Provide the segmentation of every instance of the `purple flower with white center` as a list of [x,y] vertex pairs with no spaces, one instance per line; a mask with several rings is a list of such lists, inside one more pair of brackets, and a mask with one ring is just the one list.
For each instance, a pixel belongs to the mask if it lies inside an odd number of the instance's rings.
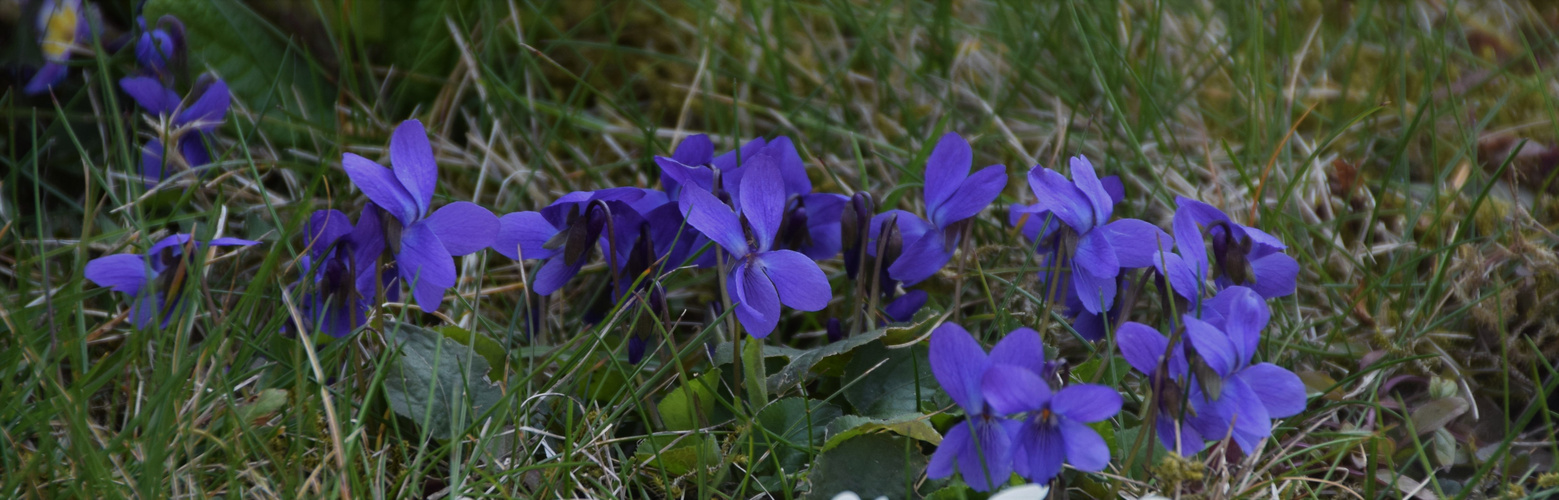
[[302,295],[300,313],[306,325],[337,338],[346,337],[366,322],[366,312],[371,307],[373,294],[364,294],[358,288],[359,274],[371,273],[375,268],[376,257],[383,251],[382,225],[375,210],[367,210],[354,228],[346,214],[336,210],[320,210],[312,214],[305,230],[305,244],[307,251],[300,259],[302,269],[300,286],[307,282],[306,292]]
[[1069,160],[1073,177],[1070,181],[1057,172],[1038,166],[1029,172],[1029,183],[1038,201],[1035,208],[1052,216],[1064,225],[1047,235],[1035,230],[1036,235],[1046,236],[1039,243],[1042,252],[1056,254],[1056,266],[1070,266],[1070,274],[1062,273],[1073,287],[1084,311],[1097,315],[1110,309],[1117,292],[1117,279],[1122,270],[1153,266],[1152,257],[1173,243],[1173,239],[1164,231],[1146,222],[1134,219],[1123,219],[1110,222],[1115,201],[1086,158],[1077,155]]
[[165,15],[159,18],[155,27],[148,29],[144,18],[136,18],[142,32],[135,45],[135,52],[138,63],[156,75],[165,75],[169,63],[182,54],[184,35],[183,25],[172,15]]
[[1194,414],[1189,421],[1203,436],[1217,439],[1230,434],[1244,452],[1252,453],[1261,440],[1271,435],[1272,427],[1271,419],[1291,416],[1302,412],[1306,405],[1305,389],[1297,374],[1271,363],[1250,363],[1260,343],[1260,333],[1270,319],[1270,311],[1261,296],[1252,289],[1235,286],[1224,290],[1205,304],[1206,318],[1200,319],[1187,315],[1183,316],[1186,337],[1206,370],[1198,371],[1195,361],[1191,363],[1196,379],[1189,389]]
[[41,35],[39,41],[45,63],[24,87],[24,94],[31,95],[43,93],[64,79],[68,70],[67,62],[72,54],[85,51],[92,35],[88,20],[89,14],[80,0],[45,0],[39,8],[36,26]]
[[[192,91],[187,105],[183,104],[177,94],[153,77],[140,76],[121,79],[120,86],[150,115],[157,117],[156,121],[163,130],[142,148],[142,163],[143,179],[149,187],[162,179],[168,165],[180,165],[184,168],[194,168],[211,163],[211,154],[206,146],[211,134],[225,119],[231,100],[229,89],[221,79],[203,78]],[[171,149],[165,147],[165,139],[173,141],[178,147]],[[165,150],[176,153],[174,157],[165,159]]]
[[1025,328],[1013,331],[996,344],[988,355],[967,330],[954,323],[944,323],[933,330],[930,342],[929,361],[934,376],[943,389],[964,411],[967,418],[949,429],[928,464],[927,473],[931,479],[949,478],[956,469],[970,487],[978,491],[987,491],[1007,480],[1013,469],[1012,442],[1019,432],[1019,422],[1003,417],[1018,410],[1001,405],[1007,401],[998,393],[1010,391],[1009,384],[992,375],[997,366],[1032,375],[1032,381],[1049,388],[1039,374],[1045,370],[1043,348],[1037,331]]
[[908,286],[927,279],[947,264],[958,246],[967,220],[982,211],[994,201],[1004,188],[1007,180],[1004,165],[992,165],[970,174],[973,153],[970,144],[955,132],[949,132],[941,137],[929,156],[925,167],[924,196],[928,218],[923,220],[906,211],[892,210],[873,218],[868,249],[872,256],[877,256],[876,240],[887,221],[896,219],[902,244],[900,254],[883,259],[889,277]]
[[234,238],[218,238],[204,243],[193,241],[189,234],[176,234],[162,239],[151,246],[145,254],[117,254],[90,260],[84,268],[85,277],[100,286],[108,287],[114,291],[130,295],[130,318],[137,327],[144,328],[160,316],[160,326],[165,327],[183,304],[183,293],[191,272],[186,267],[186,251],[205,246],[250,246],[259,242]]
[[[1295,259],[1283,253],[1286,247],[1279,239],[1258,229],[1238,224],[1214,206],[1184,197],[1176,197],[1177,208],[1173,221],[1173,227],[1179,252],[1185,259],[1200,282],[1210,278],[1215,279],[1219,290],[1241,285],[1250,288],[1264,298],[1275,298],[1291,294],[1296,290],[1299,265]],[[1212,241],[1212,260],[1208,255],[1204,235]],[[1213,290],[1198,290],[1199,294],[1210,295]]]
[[[1049,212],[1042,203],[1024,205],[1014,203],[1009,208],[1009,225],[1020,228],[1025,237],[1037,245],[1036,250],[1040,253],[1039,290],[1049,302],[1064,304],[1064,315],[1072,320],[1072,327],[1083,338],[1092,341],[1102,339],[1107,331],[1107,324],[1115,324],[1120,312],[1113,305],[1120,300],[1113,300],[1105,313],[1090,312],[1084,306],[1071,279],[1071,263],[1059,260],[1065,257],[1059,250],[1060,239],[1058,233],[1064,225]],[[1124,187],[1117,175],[1099,179],[1112,204],[1124,201]],[[1122,273],[1115,278],[1115,287],[1118,291],[1126,282]],[[1166,236],[1161,243],[1166,248],[1173,244]],[[1059,279],[1052,282],[1052,274]]]
[[778,325],[782,304],[804,311],[817,311],[826,307],[831,295],[827,278],[812,260],[799,252],[775,248],[775,239],[782,223],[786,194],[778,156],[770,150],[753,157],[745,168],[741,182],[731,198],[739,201],[735,212],[714,194],[698,186],[685,185],[678,203],[687,222],[725,250],[732,264],[728,278],[728,292],[738,319],[754,338],[764,338]]
[[[342,164],[353,183],[380,209],[390,215],[381,218],[383,243],[391,255],[401,281],[413,286],[412,295],[418,306],[427,311],[437,311],[445,291],[456,284],[457,278],[453,257],[474,253],[491,246],[499,227],[498,219],[488,210],[469,202],[452,202],[429,214],[438,177],[437,165],[425,131],[420,121],[413,119],[399,125],[392,136],[390,150],[392,170],[353,153],[344,153]],[[374,290],[362,290],[362,276],[372,277],[372,273],[359,273],[359,288],[366,296]]]
[[1186,395],[1182,389],[1192,383],[1189,364],[1184,351],[1184,342],[1177,343],[1171,351],[1169,344],[1169,339],[1149,326],[1135,322],[1128,322],[1121,325],[1116,332],[1118,345],[1123,356],[1134,369],[1148,377],[1157,407],[1155,417],[1156,434],[1164,448],[1186,456],[1199,452],[1203,448],[1204,438],[1188,420],[1179,420],[1186,409],[1182,404]]
[[[646,195],[643,189],[625,187],[568,193],[541,210],[509,213],[499,219],[500,226],[494,246],[495,250],[512,259],[540,259],[548,261],[537,271],[531,286],[535,292],[544,296],[554,293],[575,276],[589,260],[596,245],[607,247],[605,251],[616,254],[612,263],[615,267],[626,261],[640,229],[638,221],[642,220],[630,204]],[[614,230],[616,249],[609,248],[613,242],[607,231]]]

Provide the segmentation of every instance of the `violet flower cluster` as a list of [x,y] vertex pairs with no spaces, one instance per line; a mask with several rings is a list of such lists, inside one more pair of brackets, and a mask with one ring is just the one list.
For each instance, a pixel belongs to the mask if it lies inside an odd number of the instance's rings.
[[1109,462],[1109,445],[1087,424],[1111,418],[1121,409],[1122,399],[1116,390],[1097,384],[1072,384],[1057,388],[1056,364],[1046,362],[1039,332],[1024,327],[1009,333],[986,354],[975,339],[959,324],[945,323],[934,330],[931,337],[930,362],[933,375],[950,397],[962,408],[968,418],[952,426],[931,458],[927,473],[932,479],[948,478],[956,470],[971,488],[984,492],[1006,482],[1012,471],[1037,484],[1047,482],[1060,473],[1063,463],[1083,471],[1100,472]]
[[[1011,206],[1008,219],[1034,244],[1040,264],[1039,290],[1047,300],[1062,306],[1075,331],[1087,341],[1105,339],[1113,329],[1124,359],[1147,379],[1154,420],[1152,430],[1165,448],[1187,455],[1203,450],[1207,441],[1230,439],[1248,454],[1273,433],[1273,419],[1297,415],[1306,407],[1305,387],[1294,373],[1271,363],[1254,361],[1271,314],[1265,300],[1294,293],[1299,266],[1275,236],[1237,222],[1210,204],[1179,197],[1172,234],[1139,219],[1112,219],[1114,205],[1125,198],[1122,183],[1115,177],[1100,178],[1087,158],[1075,157],[1070,160],[1071,179],[1041,166],[1028,173],[1036,204]],[[1038,333],[1023,328],[1006,335],[987,355],[963,328],[945,323],[932,334],[930,359],[935,377],[968,418],[950,428],[927,470],[932,479],[959,473],[970,487],[984,492],[1006,481],[1012,472],[1038,483],[1055,478],[1064,462],[1081,471],[1100,471],[1109,461],[1109,448],[1086,423],[1107,419],[1120,410],[1120,396],[1114,389],[1081,384],[1062,387],[1044,360]],[[1171,337],[1146,324],[1130,321],[1116,325],[1132,305],[1123,303],[1130,271],[1142,269],[1162,297]]]
[[[726,305],[748,334],[761,339],[780,329],[785,310],[822,311],[833,301],[833,287],[819,262],[842,257],[844,277],[881,309],[866,312],[874,322],[905,321],[928,301],[927,292],[910,288],[940,273],[969,238],[971,221],[993,203],[1006,185],[1005,167],[996,164],[971,173],[973,151],[961,137],[950,132],[939,139],[924,165],[924,216],[896,208],[879,212],[872,196],[814,192],[796,145],[789,138],[757,139],[717,156],[710,138],[698,134],[680,143],[671,157],[654,157],[662,173],[661,189],[621,187],[566,193],[537,210],[497,215],[473,203],[435,201],[439,176],[435,152],[420,121],[408,120],[394,129],[386,165],[353,153],[344,153],[341,168],[368,200],[356,218],[332,208],[313,213],[306,224],[296,297],[306,328],[340,338],[366,325],[376,304],[401,300],[404,286],[421,310],[437,311],[458,279],[455,259],[491,248],[510,259],[539,261],[528,290],[547,297],[563,289],[592,262],[603,261],[612,281],[608,289],[613,302],[667,320],[667,296],[661,280],[675,268],[714,268],[723,278]],[[1152,429],[1165,447],[1189,455],[1212,441],[1230,439],[1248,454],[1272,433],[1272,419],[1295,415],[1305,408],[1305,391],[1293,372],[1256,359],[1271,312],[1265,301],[1295,292],[1298,266],[1277,237],[1235,221],[1209,204],[1180,197],[1170,233],[1142,220],[1115,217],[1114,206],[1126,197],[1119,178],[1100,177],[1086,157],[1070,159],[1070,177],[1037,165],[1027,175],[1036,203],[1011,206],[1009,222],[1034,243],[1042,298],[1064,308],[1074,330],[1090,341],[1113,337],[1127,363],[1146,377],[1154,418]],[[1067,465],[1079,471],[1101,471],[1110,463],[1110,448],[1091,425],[1118,414],[1123,398],[1113,387],[1068,382],[1057,361],[1047,361],[1039,332],[1023,327],[1004,336],[988,354],[965,328],[948,322],[936,328],[930,338],[930,365],[935,378],[967,417],[947,430],[927,469],[933,479],[959,474],[974,490],[990,490],[1016,474],[1035,482],[1051,481]],[[179,234],[156,243],[146,253],[107,256],[88,263],[87,278],[129,296],[135,324],[166,323],[181,309],[185,255],[199,243]],[[151,75],[126,79],[123,87],[148,109],[204,135],[226,110],[227,98],[218,81],[187,105]],[[1168,334],[1130,319],[1132,286],[1152,286],[1159,292]],[[636,326],[626,341],[629,360],[638,363],[654,330]],[[165,53],[163,38],[150,34],[150,61]],[[845,335],[838,317],[826,320],[830,339]],[[218,238],[207,245],[250,245],[256,242]]]

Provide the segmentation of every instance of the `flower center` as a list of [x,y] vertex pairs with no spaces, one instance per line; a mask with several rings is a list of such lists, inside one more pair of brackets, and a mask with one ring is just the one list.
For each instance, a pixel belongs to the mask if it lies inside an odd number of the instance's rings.
[[1228,223],[1220,221],[1208,229],[1211,236],[1214,257],[1217,263],[1214,269],[1220,277],[1226,277],[1236,285],[1243,285],[1255,283],[1256,279],[1248,259],[1248,255],[1254,242],[1248,237],[1236,237]]
[[782,218],[778,233],[778,247],[796,250],[810,246],[812,241],[808,225],[808,220],[804,203],[799,196],[793,196],[788,202]]

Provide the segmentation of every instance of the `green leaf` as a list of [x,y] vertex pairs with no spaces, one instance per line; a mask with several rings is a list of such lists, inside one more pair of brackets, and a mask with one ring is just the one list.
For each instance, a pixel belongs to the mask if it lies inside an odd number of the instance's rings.
[[681,476],[688,474],[698,469],[719,465],[722,461],[717,443],[713,437],[706,434],[692,434],[688,435],[651,435],[640,441],[635,457],[638,462],[661,469],[670,475]]
[[[1111,457],[1114,462],[1123,466],[1128,462],[1128,456],[1132,465],[1132,470],[1127,472],[1133,477],[1144,477],[1157,460],[1165,454],[1156,436],[1152,436],[1151,440],[1143,434],[1149,426],[1140,424],[1139,426],[1115,432],[1113,442]],[[1141,448],[1132,448],[1138,445],[1139,436],[1142,437]]]
[[468,347],[431,330],[404,324],[391,322],[386,324],[384,335],[394,355],[384,381],[384,387],[389,404],[396,414],[418,423],[432,435],[444,439],[456,437],[475,421],[476,417],[495,405],[503,395],[501,389],[486,378],[489,368],[487,361]]
[[262,127],[267,133],[268,139],[290,145],[309,139],[309,129],[334,133],[336,86],[306,60],[299,47],[290,43],[275,27],[237,0],[151,0],[145,4],[144,17],[150,21],[168,13],[177,17],[184,23],[191,71],[198,74],[209,68],[227,83],[237,102],[258,113],[263,113]]
[[276,388],[269,388],[261,391],[255,395],[253,400],[239,407],[237,412],[240,419],[252,423],[258,419],[265,417],[282,409],[288,401],[288,390]]
[[889,349],[880,342],[875,342],[857,350],[845,369],[844,379],[848,385],[843,390],[845,398],[863,415],[881,418],[893,418],[906,414],[919,414],[922,410],[922,401],[929,402],[940,390],[931,372],[927,354],[927,347],[922,344],[907,348]]
[[844,442],[820,455],[815,470],[811,475],[812,487],[806,498],[827,499],[845,491],[852,491],[861,498],[873,498],[884,496],[891,498],[915,498],[914,481],[923,473],[928,461],[912,440],[890,434],[868,434]]
[[496,380],[500,378],[506,365],[506,349],[496,341],[482,334],[476,334],[463,328],[452,325],[447,325],[435,328],[439,333],[464,345],[471,347],[488,362],[491,368],[487,375],[492,379]]
[[[763,346],[762,351],[764,359],[770,359],[778,357],[786,358],[788,362],[776,372],[767,376],[766,383],[769,392],[778,393],[808,380],[812,374],[814,366],[831,357],[845,358],[844,354],[854,349],[871,343],[884,335],[885,331],[880,329],[867,332],[832,343],[805,350],[781,346]],[[732,347],[731,343],[722,343],[715,347],[712,360],[715,365],[730,364]]]
[[884,328],[884,342],[893,345],[908,343],[928,334],[930,330],[942,321],[948,315],[942,311],[931,307],[923,307],[907,322],[895,324]]
[[[1073,370],[1076,380],[1092,383],[1096,383],[1117,388],[1131,371],[1130,365],[1121,356],[1115,356],[1106,370],[1100,358],[1091,359],[1076,366]],[[1105,371],[1100,379],[1094,382],[1096,376],[1102,369]]]
[[828,438],[823,447],[824,452],[852,438],[860,435],[883,432],[889,432],[935,445],[941,444],[942,435],[936,431],[927,418],[919,414],[906,414],[897,418],[885,419],[872,418],[855,415],[847,415],[834,420],[828,427]]
[[1444,466],[1448,466],[1455,465],[1457,446],[1456,440],[1449,430],[1442,428],[1436,430],[1432,435],[1430,441],[1430,449],[1437,464]]
[[605,403],[610,402],[621,394],[628,382],[626,377],[621,371],[608,368],[606,369],[594,370],[584,375],[586,392],[592,400]]
[[671,391],[657,406],[663,424],[667,430],[677,431],[698,429],[711,422],[719,422],[731,418],[731,413],[728,407],[717,400],[716,389],[719,385],[722,370],[716,368]]
[[[772,403],[760,410],[757,416],[753,450],[749,456],[756,462],[753,467],[758,474],[774,471],[776,461],[785,473],[799,472],[809,460],[815,448],[823,443],[827,427],[843,413],[837,405],[801,398],[786,398]],[[773,456],[765,457],[771,451]]]
[[975,492],[962,482],[957,482],[937,490],[926,496],[924,500],[965,500],[971,498],[982,498],[982,494]]
[[[450,338],[463,346],[471,347],[486,360],[491,368],[488,372],[488,379],[497,379],[497,375],[501,374],[504,367],[505,350],[503,345],[481,333],[473,333],[469,330],[450,325],[437,327],[437,332]],[[475,341],[475,346],[471,345],[472,337]]]
[[746,389],[750,407],[759,408],[768,403],[768,393],[765,382],[766,374],[762,349],[763,343],[758,339],[750,339],[744,344],[742,355],[743,360],[742,367],[742,383]]

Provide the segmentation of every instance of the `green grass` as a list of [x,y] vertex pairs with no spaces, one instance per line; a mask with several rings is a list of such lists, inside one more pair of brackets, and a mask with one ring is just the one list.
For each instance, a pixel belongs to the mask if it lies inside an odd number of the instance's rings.
[[[1035,326],[1071,365],[1126,389],[1128,407],[1109,424],[1133,458],[1116,453],[1108,475],[1067,474],[1073,497],[1121,493],[1214,496],[1496,498],[1518,485],[1537,497],[1554,495],[1555,360],[1559,360],[1559,236],[1554,189],[1556,10],[1544,3],[1250,2],[793,2],[385,2],[293,1],[261,5],[157,0],[147,9],[184,16],[197,47],[191,69],[262,66],[234,83],[235,110],[217,136],[223,155],[207,176],[187,176],[150,194],[132,177],[140,143],[154,133],[115,83],[134,68],[130,54],[75,58],[70,78],[50,97],[21,96],[18,82],[0,92],[0,321],[0,496],[34,498],[119,496],[604,497],[792,498],[841,469],[805,441],[813,427],[765,424],[760,410],[783,398],[806,397],[840,407],[889,368],[835,364],[839,374],[760,395],[727,364],[697,408],[699,432],[665,432],[663,398],[714,368],[702,346],[734,338],[706,305],[722,298],[714,273],[679,270],[664,280],[674,308],[669,322],[608,303],[608,268],[595,263],[557,297],[522,293],[537,269],[489,252],[458,260],[462,279],[438,317],[395,304],[379,311],[398,321],[477,333],[497,349],[449,347],[467,367],[478,354],[495,354],[496,405],[442,421],[474,424],[436,430],[395,414],[383,388],[396,368],[386,320],[349,339],[308,346],[283,334],[307,214],[327,206],[354,213],[364,202],[338,166],[344,151],[382,160],[393,125],[412,117],[427,123],[441,165],[439,201],[475,200],[499,214],[539,208],[563,192],[613,186],[658,186],[653,160],[691,133],[709,133],[722,151],[751,136],[795,138],[818,191],[871,191],[883,206],[919,210],[921,167],[937,134],[956,130],[972,141],[978,165],[1003,163],[1012,176],[1002,197],[972,228],[974,244],[928,285],[933,306],[989,342],[1015,326]],[[1058,166],[1079,153],[1125,181],[1128,197],[1116,212],[1167,226],[1177,194],[1205,200],[1282,238],[1302,267],[1299,293],[1276,301],[1261,356],[1302,374],[1318,395],[1253,457],[1204,452],[1176,466],[1126,435],[1140,425],[1138,381],[1097,367],[1120,363],[1110,345],[1083,344],[1036,299],[1033,258],[1003,221],[1008,203],[1033,201],[1022,175],[1035,164]],[[201,252],[190,313],[164,329],[134,329],[119,297],[80,278],[90,258],[141,249],[167,232],[263,239],[254,249]],[[814,348],[827,317],[849,315],[848,296],[823,313],[791,316],[765,348]],[[705,465],[680,473],[642,452],[649,437],[708,448]],[[795,443],[804,465],[786,475],[758,474],[769,442]],[[659,350],[638,366],[626,363],[622,333],[649,324]],[[931,446],[879,433],[861,440],[892,441],[891,459],[912,462]],[[916,468],[894,496],[942,488]],[[108,26],[128,27],[128,7],[105,5]],[[37,63],[34,48],[4,50],[7,63]],[[545,325],[531,338],[522,332],[527,311],[540,311]],[[849,287],[837,262],[824,266],[838,291]],[[0,21],[23,31],[31,18],[19,12]],[[262,42],[227,44],[225,30]],[[1447,406],[1462,412],[1425,430]],[[939,414],[922,420],[944,430],[950,418]],[[607,313],[604,323],[586,324],[586,312]]]

